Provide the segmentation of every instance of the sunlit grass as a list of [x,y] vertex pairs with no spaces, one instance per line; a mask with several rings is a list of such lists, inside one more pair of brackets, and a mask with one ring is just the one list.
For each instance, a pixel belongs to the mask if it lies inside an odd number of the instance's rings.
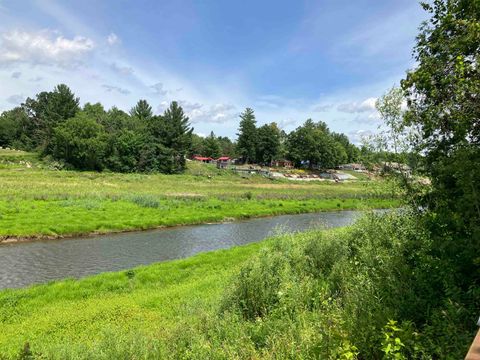
[[19,164],[0,169],[0,237],[13,237],[55,236],[151,228],[165,226],[202,223],[262,216],[320,211],[389,207],[398,205],[398,200],[392,198],[392,192],[384,182],[374,181],[348,182],[339,184],[328,182],[289,182],[285,180],[272,180],[259,176],[244,178],[229,171],[218,170],[212,165],[190,163],[187,172],[181,175],[100,173],[50,170],[48,166],[38,163],[30,168]]

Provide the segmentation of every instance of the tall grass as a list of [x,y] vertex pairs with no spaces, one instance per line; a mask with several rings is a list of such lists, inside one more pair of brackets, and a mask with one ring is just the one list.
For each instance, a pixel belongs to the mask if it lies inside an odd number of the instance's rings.
[[28,340],[33,355],[42,358],[67,359],[111,358],[236,359],[458,359],[463,357],[472,338],[480,297],[478,292],[452,293],[455,284],[434,269],[439,265],[431,250],[429,233],[413,213],[404,212],[400,214],[370,215],[349,228],[331,231],[318,231],[282,236],[257,244],[195,256],[189,259],[144,267],[127,272],[100,275],[80,281],[59,282],[23,290],[0,292],[0,326],[0,348],[4,345],[6,358],[16,358]]
[[219,221],[226,219],[331,210],[339,210],[399,206],[400,196],[388,183],[381,181],[336,184],[332,183],[290,183],[283,181],[274,181],[258,176],[244,179],[227,171],[222,171],[206,164],[188,164],[191,168],[182,175],[97,173],[91,172],[57,171],[40,168],[26,168],[20,165],[16,168],[0,169],[0,238],[13,237],[61,236],[97,232],[107,232]]

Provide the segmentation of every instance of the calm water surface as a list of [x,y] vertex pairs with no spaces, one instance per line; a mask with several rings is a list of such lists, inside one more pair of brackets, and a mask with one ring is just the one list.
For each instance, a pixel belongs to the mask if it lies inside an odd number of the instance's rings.
[[358,211],[344,211],[280,216],[219,224],[188,226],[149,231],[56,240],[0,245],[0,288],[12,288],[21,287],[36,283],[43,283],[53,280],[71,277],[77,278],[108,271],[116,271],[156,262],[187,257],[201,252],[241,245],[259,241],[280,231],[287,232],[301,231],[317,227],[327,228],[344,226],[352,223],[363,213]]

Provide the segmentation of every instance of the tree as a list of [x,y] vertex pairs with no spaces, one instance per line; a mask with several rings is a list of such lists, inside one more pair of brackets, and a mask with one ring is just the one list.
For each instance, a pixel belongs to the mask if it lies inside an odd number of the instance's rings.
[[256,121],[253,109],[247,107],[244,112],[240,116],[241,121],[240,121],[238,137],[237,142],[237,150],[242,159],[244,163],[250,163],[256,159],[257,137]]
[[185,115],[181,106],[175,101],[173,101],[163,115],[152,118],[150,129],[152,134],[161,145],[172,150],[173,164],[174,164],[171,172],[179,172],[184,170],[185,166],[185,159],[191,147],[193,128],[190,127],[189,118]]
[[[423,4],[424,9],[431,13],[431,18],[422,25],[414,51],[417,67],[409,72],[402,85],[407,97],[408,110],[405,115],[405,125],[417,125],[421,138],[416,150],[425,155],[425,173],[431,180],[431,186],[418,193],[416,199],[422,201],[422,208],[428,210],[430,228],[433,235],[432,254],[441,260],[436,265],[435,278],[448,277],[455,284],[454,288],[444,290],[448,297],[456,293],[465,298],[480,286],[480,263],[478,253],[480,246],[480,74],[480,2],[476,0],[436,0],[429,4]],[[443,283],[437,287],[443,290]]]
[[24,113],[21,108],[15,108],[15,109],[8,111],[3,112],[0,116],[0,146],[5,147],[10,147],[16,139],[18,139],[20,131],[20,124],[19,117]]
[[89,116],[96,119],[99,122],[101,122],[104,116],[105,118],[106,114],[106,113],[104,108],[102,104],[97,102],[98,103],[92,104],[87,102],[83,107],[83,111]]
[[207,136],[204,140],[204,151],[203,155],[209,157],[216,158],[220,157],[221,153],[221,150],[219,142],[213,131],[212,131],[209,136]]
[[231,139],[225,136],[224,137],[218,136],[217,139],[219,143],[221,150],[221,152],[220,150],[222,156],[227,156],[231,158],[235,158],[237,156],[236,153],[236,147],[235,143],[232,142]]
[[152,108],[148,103],[146,100],[140,99],[137,103],[130,111],[130,115],[133,117],[136,117],[142,120],[147,121],[152,118],[153,115]]
[[52,156],[58,160],[62,160],[78,169],[85,170],[102,170],[104,166],[104,159],[107,146],[107,139],[106,134],[102,126],[84,112],[79,112],[76,116],[62,123],[53,129],[52,143]]
[[275,122],[270,124],[266,124],[257,129],[257,145],[256,154],[258,163],[269,164],[278,157],[278,155],[280,148],[280,130]]
[[189,153],[189,156],[192,157],[198,155],[203,155],[204,153],[204,138],[197,134],[192,133],[192,141]]
[[74,117],[79,110],[79,100],[65,84],[61,84],[56,86],[52,92],[42,92],[36,95],[35,99],[28,98],[23,105],[35,127],[35,132],[33,135],[35,146],[39,146],[45,154],[51,153],[50,141],[52,137],[53,129],[60,124],[70,118]]
[[[346,135],[342,133],[337,133],[333,132],[331,135],[335,142],[339,143],[344,148],[346,155],[346,157],[345,162],[352,163],[352,162],[356,162],[358,159],[360,154],[360,150],[355,145],[351,143]],[[341,164],[345,161],[340,161]]]
[[324,168],[328,168],[336,165],[339,160],[335,158],[333,147],[334,147],[335,143],[329,132],[327,125],[323,122],[314,122],[309,118],[305,123],[294,131],[291,132],[288,137],[288,144],[289,158],[299,165],[307,163],[310,169],[316,166]]

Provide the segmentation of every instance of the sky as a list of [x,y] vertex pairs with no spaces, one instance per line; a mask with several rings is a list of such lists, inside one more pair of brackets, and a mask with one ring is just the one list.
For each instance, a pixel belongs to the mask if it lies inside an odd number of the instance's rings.
[[419,25],[428,17],[416,0],[320,0],[314,1],[292,0],[161,0],[0,0],[0,112],[11,108],[42,91],[51,91],[57,84],[66,83],[80,99],[82,104],[100,102],[107,108],[114,106],[127,111],[140,99],[147,99],[156,113],[162,113],[172,100],[178,101],[188,115],[197,134],[204,135],[213,130],[216,134],[234,139],[238,130],[239,114],[247,107],[254,108],[258,125],[275,122],[288,133],[309,118],[326,122],[331,130],[347,134],[353,142],[359,143],[361,136],[375,132],[381,121],[374,107],[376,99],[401,80],[407,71],[415,66],[412,53]]

